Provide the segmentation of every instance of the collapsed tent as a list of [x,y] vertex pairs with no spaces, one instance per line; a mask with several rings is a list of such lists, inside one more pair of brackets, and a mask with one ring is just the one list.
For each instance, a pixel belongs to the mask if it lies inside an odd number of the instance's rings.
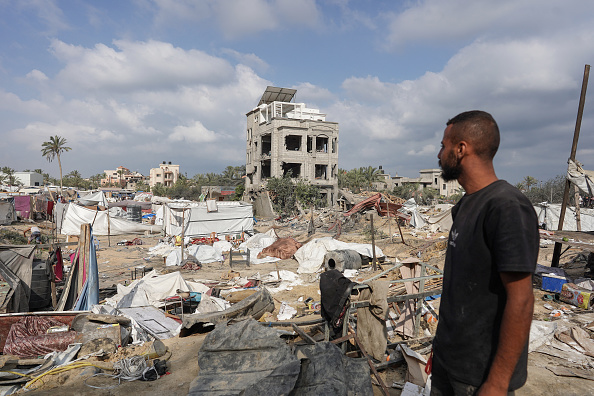
[[91,210],[71,203],[67,205],[56,205],[54,214],[59,232],[64,235],[79,235],[82,224],[92,224],[94,235],[120,235],[138,233],[142,234],[146,231],[153,232],[158,232],[157,227],[146,225],[116,217],[108,216],[108,211]]
[[243,232],[253,232],[253,206],[244,202],[219,202],[210,200],[206,202],[171,202],[163,205],[163,229],[166,235],[181,235],[183,226],[183,234],[190,237],[203,236],[210,236],[213,232],[219,235],[225,235],[240,234]]
[[139,307],[151,305],[158,307],[164,305],[163,299],[177,294],[177,290],[205,293],[210,289],[203,284],[184,280],[180,272],[173,272],[168,274],[160,275],[154,270],[145,275],[142,279],[135,280],[128,286],[117,284],[117,295],[106,299],[109,305],[120,308],[127,307]]
[[[547,230],[557,230],[561,211],[561,204],[555,204],[541,203],[533,206],[538,217],[538,221],[540,225],[545,224]],[[594,231],[594,209],[581,208],[579,209],[580,215],[581,231]],[[571,207],[567,206],[562,229],[568,231],[577,231],[577,224],[575,207]]]
[[[339,250],[353,250],[362,255],[368,257],[373,257],[372,245],[368,244],[348,243],[336,240],[331,237],[323,237],[314,239],[301,247],[295,252],[294,257],[298,261],[299,265],[297,273],[314,273],[320,271],[324,263],[324,257],[328,251]],[[382,250],[375,245],[375,254],[377,258],[385,257]]]
[[10,224],[17,219],[14,202],[14,198],[11,197],[0,200],[0,225],[5,225]]

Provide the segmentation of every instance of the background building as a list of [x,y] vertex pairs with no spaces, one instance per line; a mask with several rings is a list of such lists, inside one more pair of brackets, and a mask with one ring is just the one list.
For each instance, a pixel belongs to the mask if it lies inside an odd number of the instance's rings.
[[159,184],[160,184],[166,187],[172,187],[178,179],[180,172],[180,165],[172,165],[171,161],[167,162],[163,161],[158,168],[154,168],[150,169],[149,184],[151,188]]
[[36,172],[14,172],[14,175],[17,181],[19,181],[25,187],[43,186],[43,176]]
[[121,188],[130,189],[135,189],[137,183],[143,183],[147,178],[138,172],[131,172],[129,169],[122,166],[120,166],[115,170],[104,170],[105,178],[101,180],[101,186],[117,186]]
[[332,205],[336,203],[338,187],[337,167],[338,161],[338,123],[326,121],[326,116],[317,109],[307,108],[304,103],[291,103],[297,90],[268,86],[257,107],[247,113],[246,188],[247,193],[258,191],[265,188],[267,179],[273,177],[282,177],[288,173],[294,178],[301,178],[320,188],[328,203]]
[[448,197],[452,195],[460,192],[462,188],[457,180],[445,181],[441,175],[442,173],[441,169],[437,168],[419,170],[419,178],[412,178],[395,175],[394,177],[384,173],[381,165],[379,168],[382,173],[381,176],[380,181],[374,183],[374,187],[377,189],[381,189],[380,184],[384,185],[386,190],[392,190],[396,187],[408,184],[419,184],[419,190],[426,187],[438,190],[440,196]]

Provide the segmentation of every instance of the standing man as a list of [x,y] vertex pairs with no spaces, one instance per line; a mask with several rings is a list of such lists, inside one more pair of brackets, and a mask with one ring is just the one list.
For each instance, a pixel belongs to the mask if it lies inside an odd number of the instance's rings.
[[527,376],[528,339],[533,311],[532,275],[535,269],[538,254],[539,238],[537,217],[530,201],[517,189],[495,175],[493,159],[498,149],[500,140],[498,125],[490,114],[482,111],[468,111],[460,114],[447,122],[438,158],[444,180],[457,180],[467,192],[452,210],[453,224],[450,232],[444,270],[443,288],[439,322],[434,341],[432,388],[431,395],[508,395],[525,384]]

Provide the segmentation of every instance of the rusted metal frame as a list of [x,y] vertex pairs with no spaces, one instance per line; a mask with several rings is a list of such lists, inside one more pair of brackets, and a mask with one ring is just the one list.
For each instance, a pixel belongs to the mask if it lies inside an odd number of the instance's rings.
[[[387,298],[387,303],[406,301],[412,299],[423,298],[437,294],[440,294],[442,290],[441,288],[436,288],[438,289],[433,289],[422,292],[423,293],[408,294],[392,296]],[[351,308],[361,308],[369,306],[369,301],[358,301],[351,303]]]

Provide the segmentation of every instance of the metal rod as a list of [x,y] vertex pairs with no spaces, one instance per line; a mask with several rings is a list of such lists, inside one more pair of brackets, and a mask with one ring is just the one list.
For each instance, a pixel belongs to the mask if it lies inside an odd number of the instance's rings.
[[[570,157],[571,161],[575,161],[575,157],[578,143],[585,100],[587,89],[590,67],[590,65],[586,64],[584,70],[582,86],[575,127]],[[571,183],[568,178],[566,179],[564,192],[557,230],[563,230],[564,220],[567,205],[569,198],[569,191]],[[559,262],[562,244],[557,242],[555,245],[551,265],[553,267],[559,267]]]

